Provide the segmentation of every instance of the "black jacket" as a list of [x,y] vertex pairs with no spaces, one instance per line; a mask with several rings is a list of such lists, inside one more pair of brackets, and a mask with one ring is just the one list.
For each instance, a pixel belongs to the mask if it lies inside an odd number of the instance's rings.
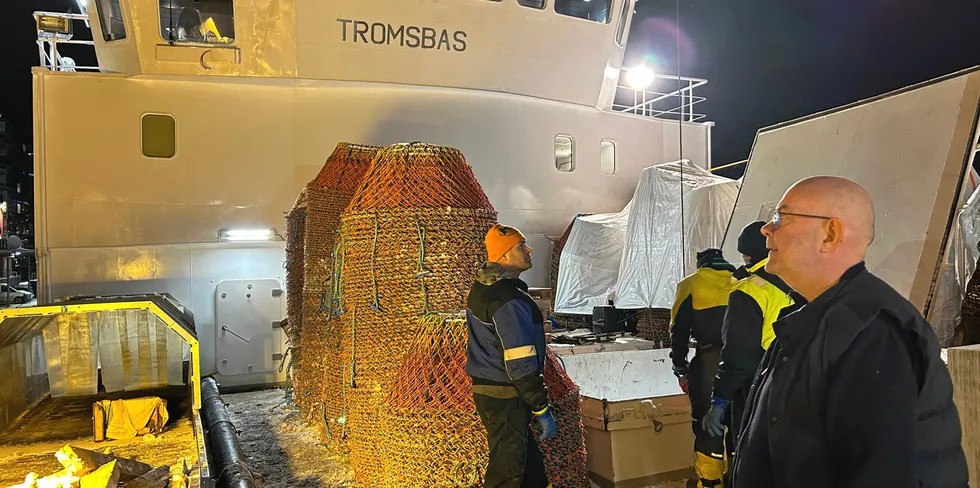
[[772,325],[781,314],[783,309],[793,303],[791,289],[778,277],[764,270],[767,258],[746,268],[739,268],[733,276],[739,280],[730,293],[722,327],[723,341],[721,361],[714,381],[713,396],[727,401],[734,401],[745,397],[762,357],[774,338]]
[[846,488],[862,486],[966,488],[968,475],[958,414],[952,399],[952,382],[941,358],[935,333],[914,307],[888,285],[866,270],[862,262],[845,273],[840,282],[810,303],[774,323],[776,339],[766,353],[749,394],[748,407],[744,415],[732,480],[735,488]]
[[473,380],[475,394],[482,391],[477,385],[503,386],[513,386],[522,399],[534,410],[541,410],[547,406],[547,390],[543,378],[546,350],[543,317],[537,305],[527,293],[527,284],[515,276],[510,277],[497,266],[489,262],[480,269],[468,296],[467,307],[467,319],[468,337],[466,370]]

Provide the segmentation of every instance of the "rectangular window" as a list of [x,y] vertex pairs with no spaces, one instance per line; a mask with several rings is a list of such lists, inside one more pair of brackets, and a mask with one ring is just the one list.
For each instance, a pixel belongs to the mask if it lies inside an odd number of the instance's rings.
[[176,152],[176,122],[173,116],[162,114],[144,114],[141,121],[141,144],[142,152],[145,156],[153,158],[172,158]]
[[571,136],[563,135],[557,135],[554,144],[555,164],[558,171],[565,172],[571,172],[575,170],[574,159],[574,144]]
[[545,0],[518,0],[518,4],[522,6],[542,10],[545,6]]
[[233,0],[160,0],[161,35],[168,43],[219,44],[231,44],[235,38],[235,32]]
[[616,170],[616,149],[614,141],[604,139],[600,143],[600,169],[603,174],[608,175],[614,174]]
[[621,11],[621,16],[618,22],[616,44],[623,48],[626,35],[626,29],[627,21],[631,12],[630,8],[631,6],[631,0],[622,0],[623,3]]
[[104,42],[111,42],[126,39],[126,31],[123,17],[121,9],[120,0],[96,0],[96,6],[100,22]]
[[555,11],[560,14],[568,16],[575,17],[601,23],[608,23],[610,19],[609,15],[612,0],[555,0]]

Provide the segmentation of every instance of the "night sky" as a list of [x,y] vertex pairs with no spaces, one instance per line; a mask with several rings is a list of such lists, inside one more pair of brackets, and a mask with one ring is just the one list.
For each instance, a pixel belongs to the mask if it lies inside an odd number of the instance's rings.
[[[980,64],[980,39],[977,34],[980,23],[980,1],[974,0],[791,0],[689,0],[680,2],[681,74],[710,80],[698,93],[708,99],[697,107],[716,123],[713,140],[714,165],[746,159],[757,129],[875,95]],[[69,0],[6,0],[0,11],[0,44],[4,57],[0,75],[0,114],[11,119],[29,134],[31,122],[31,66],[38,63],[31,11],[47,9],[65,11],[75,3]],[[630,66],[644,59],[664,73],[676,74],[675,0],[638,0],[625,63]],[[81,54],[71,54],[79,65],[94,62]]]

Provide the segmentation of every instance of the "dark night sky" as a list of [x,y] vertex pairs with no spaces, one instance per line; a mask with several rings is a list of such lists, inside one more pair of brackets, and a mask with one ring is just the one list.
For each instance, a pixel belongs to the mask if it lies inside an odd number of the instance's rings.
[[[697,109],[714,121],[713,158],[716,165],[746,158],[758,128],[851,102],[980,64],[980,41],[977,36],[980,2],[973,0],[791,0],[688,0],[680,2],[680,22],[682,74],[710,80],[698,94],[708,97]],[[31,11],[45,9],[66,11],[72,0],[7,0],[0,14],[0,42],[5,57],[0,74],[0,112],[29,132],[31,117],[31,66],[38,64]],[[629,66],[645,57],[666,73],[676,73],[675,0],[638,0],[626,61]],[[90,60],[74,54],[79,65]]]

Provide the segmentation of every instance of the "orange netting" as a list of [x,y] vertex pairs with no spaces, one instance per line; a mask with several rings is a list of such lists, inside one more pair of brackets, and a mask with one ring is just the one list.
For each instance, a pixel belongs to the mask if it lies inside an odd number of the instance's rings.
[[351,213],[373,209],[408,208],[439,208],[444,207],[494,210],[492,206],[461,151],[450,147],[418,143],[392,145],[385,149],[369,175],[363,181],[347,211]]
[[339,385],[328,384],[323,398],[328,419],[337,419],[342,428],[330,436],[346,435],[357,479],[364,486],[383,486],[385,476],[380,441],[384,437],[380,417],[385,398],[393,386],[402,358],[415,339],[420,317],[426,313],[463,310],[474,271],[485,258],[483,238],[497,216],[458,149],[421,144],[391,146],[381,150],[342,218],[340,242],[337,247],[341,314],[334,334],[340,341]]
[[300,346],[300,341],[302,325],[302,302],[304,255],[304,247],[306,212],[306,193],[304,189],[300,194],[292,209],[286,216],[285,255],[286,282],[287,324],[286,332],[290,345],[295,348]]
[[329,333],[330,321],[334,308],[331,299],[335,292],[334,267],[334,248],[343,210],[350,202],[354,192],[367,172],[379,148],[340,142],[317,175],[306,187],[306,215],[303,240],[303,290],[300,296],[301,315],[300,346],[293,388],[296,401],[324,439],[329,441],[325,427],[324,386],[330,371],[337,371],[339,363],[339,339]]
[[464,314],[450,315],[430,315],[420,319],[417,336],[406,354],[395,383],[382,412],[382,424],[385,434],[381,439],[384,455],[385,487],[468,487],[480,485],[487,462],[488,450],[485,431],[473,402],[471,381],[465,371],[467,332]]
[[[580,405],[581,401],[579,389],[565,371],[558,356],[548,348],[546,355],[545,374],[545,382],[549,390],[549,398],[558,428],[557,435],[540,445],[545,458],[546,470],[550,481],[555,488],[587,488],[591,487],[587,474],[584,429],[581,419]],[[536,436],[540,432],[535,421],[531,423]]]

